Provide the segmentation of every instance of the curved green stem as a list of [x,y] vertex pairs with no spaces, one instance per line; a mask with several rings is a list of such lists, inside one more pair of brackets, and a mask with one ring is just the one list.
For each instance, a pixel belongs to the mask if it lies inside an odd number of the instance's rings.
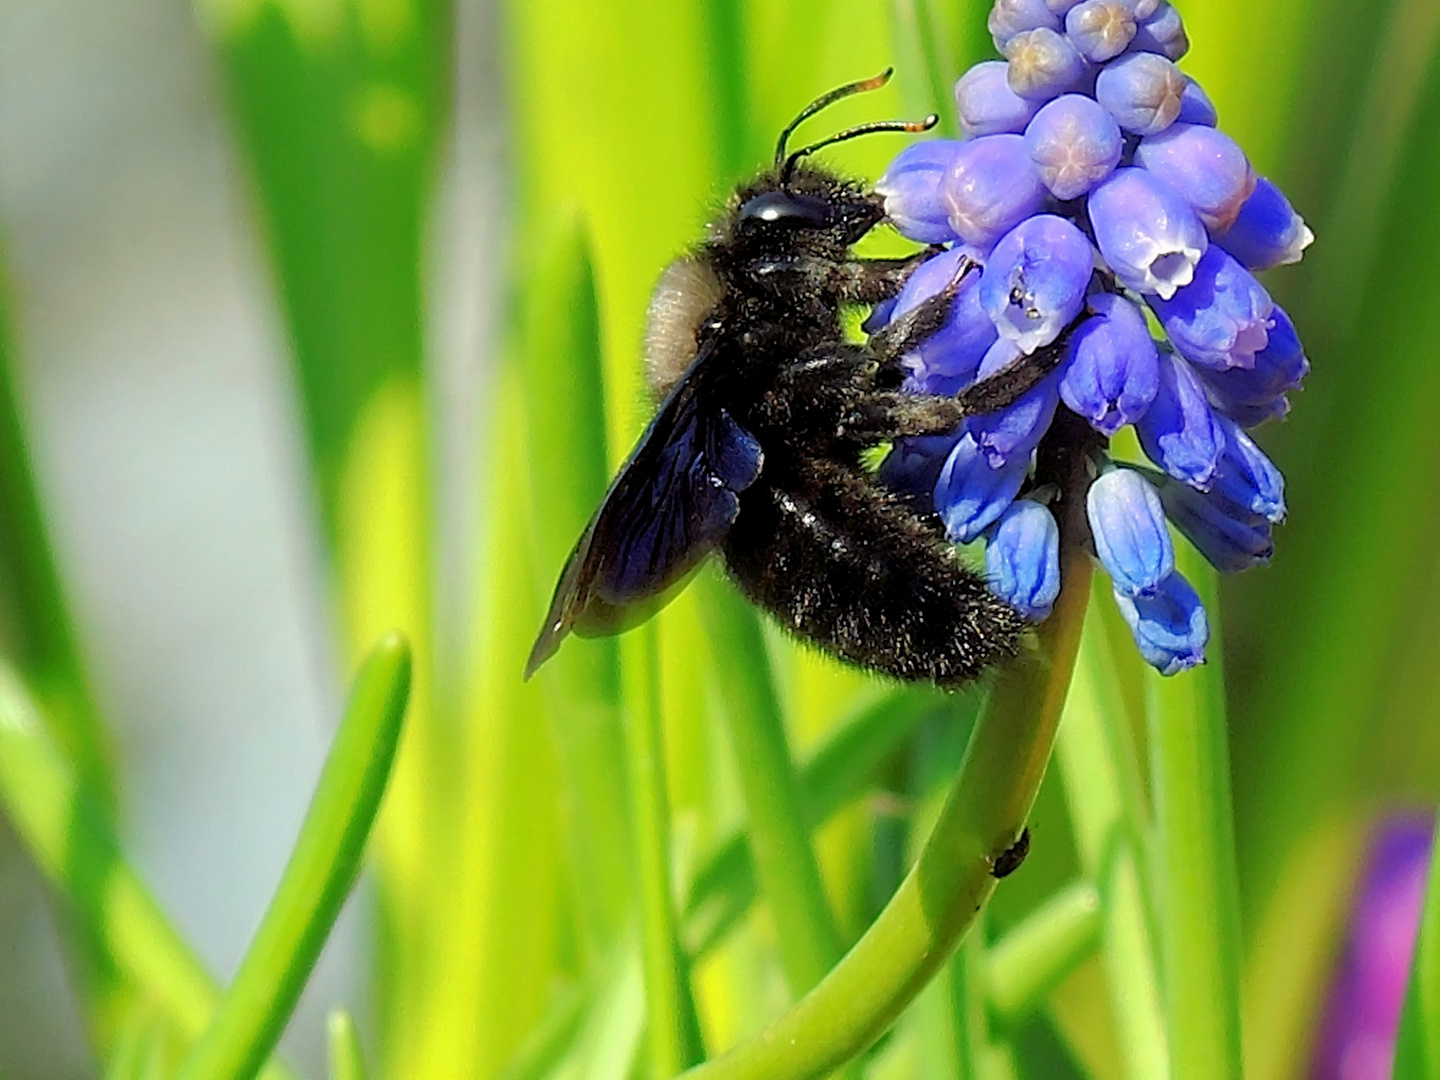
[[352,1016],[344,1008],[332,1011],[327,1021],[327,1033],[330,1080],[367,1080],[368,1074]]
[[1089,589],[1089,557],[1073,553],[1064,569],[1065,586],[1054,613],[1038,630],[1039,647],[1029,649],[1000,672],[986,711],[976,725],[959,774],[920,857],[887,906],[855,946],[818,986],[755,1038],[685,1074],[688,1080],[804,1080],[826,1074],[870,1045],[910,1003],[954,949],[995,887],[991,861],[1010,846],[1022,829],[1043,776],[1072,671]]
[[289,861],[269,907],[212,1022],[180,1070],[180,1080],[246,1080],[256,1074],[275,1046],[359,871],[366,842],[385,790],[398,742],[410,686],[410,651],[401,636],[391,633],[378,644],[362,666]]

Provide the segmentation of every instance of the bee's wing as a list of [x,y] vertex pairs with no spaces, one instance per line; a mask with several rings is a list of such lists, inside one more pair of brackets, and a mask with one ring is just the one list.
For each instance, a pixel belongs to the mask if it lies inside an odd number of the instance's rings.
[[526,679],[555,652],[571,630],[586,636],[614,633],[642,621],[668,598],[664,595],[721,542],[739,512],[738,495],[758,477],[764,459],[759,443],[722,408],[709,401],[702,387],[711,350],[702,350],[661,406],[611,486],[567,562],[544,623],[527,662]]

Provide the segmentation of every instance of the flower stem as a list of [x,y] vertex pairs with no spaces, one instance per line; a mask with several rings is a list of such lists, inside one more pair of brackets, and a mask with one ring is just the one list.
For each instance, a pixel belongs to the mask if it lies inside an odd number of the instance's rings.
[[858,942],[822,982],[757,1037],[686,1074],[688,1080],[802,1080],[822,1076],[859,1053],[883,1033],[948,958],[995,887],[991,862],[1018,838],[1044,773],[1072,671],[1089,589],[1090,566],[1086,555],[1073,552],[1066,561],[1065,586],[1052,617],[1038,628],[1038,647],[1030,648],[1000,671],[987,708],[977,723],[958,776],[921,855],[885,909]]

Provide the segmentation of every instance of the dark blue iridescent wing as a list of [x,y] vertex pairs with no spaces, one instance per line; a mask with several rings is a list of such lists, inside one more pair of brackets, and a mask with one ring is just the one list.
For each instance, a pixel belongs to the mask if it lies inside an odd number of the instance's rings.
[[644,621],[670,597],[666,594],[720,544],[739,512],[739,494],[757,479],[764,461],[760,445],[724,408],[713,404],[705,393],[706,366],[714,350],[703,348],[680,381],[674,386],[621,469],[565,566],[544,624],[527,663],[526,678],[556,651],[568,632],[591,636],[615,633]]

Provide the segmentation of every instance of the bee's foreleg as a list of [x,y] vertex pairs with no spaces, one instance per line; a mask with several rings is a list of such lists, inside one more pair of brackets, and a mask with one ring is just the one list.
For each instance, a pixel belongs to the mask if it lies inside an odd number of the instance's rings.
[[934,255],[939,248],[928,248],[910,256],[898,258],[853,260],[840,267],[839,291],[843,302],[857,304],[875,304],[896,296],[915,269]]
[[972,270],[978,269],[978,264],[968,258],[961,258],[950,281],[943,289],[893,319],[885,326],[869,337],[869,347],[882,369],[895,365],[903,355],[914,350],[943,327],[951,315],[955,300],[966,277]]
[[879,442],[895,438],[949,434],[969,415],[957,399],[943,396],[912,394],[900,391],[879,390],[867,394],[855,403],[844,424],[846,434],[867,442]]

